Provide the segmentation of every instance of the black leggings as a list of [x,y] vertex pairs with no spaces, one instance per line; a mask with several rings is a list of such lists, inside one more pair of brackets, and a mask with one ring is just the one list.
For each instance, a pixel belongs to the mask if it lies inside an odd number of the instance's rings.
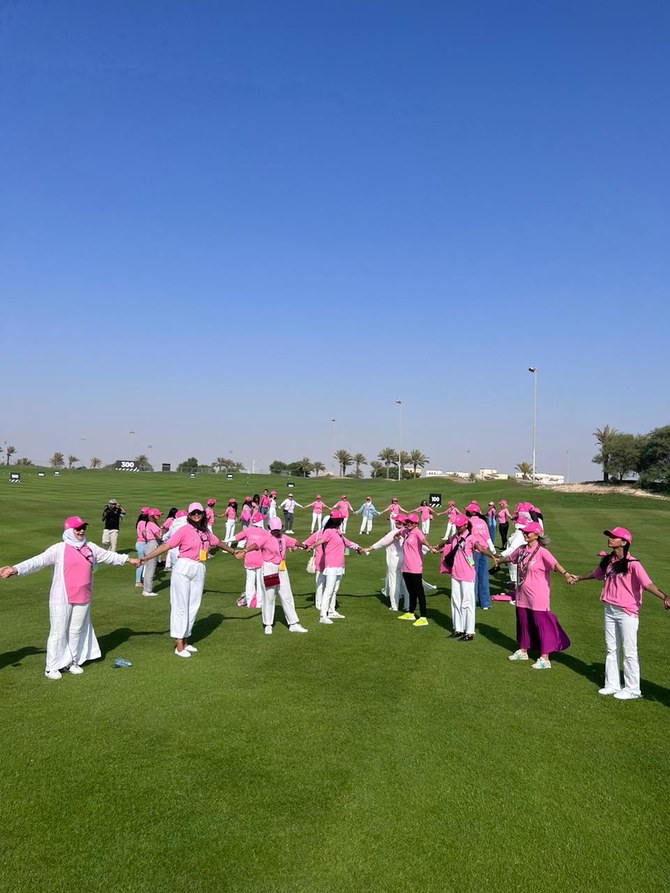
[[507,545],[507,541],[509,525],[509,522],[499,523],[499,528],[501,539],[502,545],[502,549],[505,549]]
[[403,572],[402,576],[409,594],[409,612],[414,613],[418,602],[420,609],[420,617],[426,617],[426,606],[425,591],[423,587],[422,574],[418,573],[411,573]]

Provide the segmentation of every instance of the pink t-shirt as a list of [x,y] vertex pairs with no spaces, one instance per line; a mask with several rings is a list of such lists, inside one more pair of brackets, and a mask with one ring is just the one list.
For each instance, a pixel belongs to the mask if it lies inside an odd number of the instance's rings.
[[169,530],[172,525],[174,521],[174,517],[167,517],[163,525],[163,529],[165,532],[169,531]]
[[404,540],[403,553],[403,572],[417,574],[421,574],[423,567],[423,554],[421,546],[428,543],[425,536],[418,528],[414,528],[408,531]]
[[[524,545],[515,550],[509,557],[511,562],[517,564],[518,578],[519,582],[517,586],[516,599],[517,606],[545,612],[550,610],[550,573],[556,569],[557,562],[553,555],[544,547],[535,545],[529,546]],[[525,556],[531,556],[526,560]]]
[[495,507],[489,507],[488,512],[487,510],[487,515],[489,519],[492,519],[496,517],[496,512]]
[[136,526],[136,542],[145,542],[145,533],[147,521],[139,521]]
[[208,531],[203,532],[196,529],[189,522],[173,534],[169,541],[171,548],[179,548],[178,557],[198,561],[200,557],[201,550],[208,551],[209,547],[218,545],[220,541],[214,534]]
[[[314,550],[314,558],[316,569],[320,572],[325,570],[325,546],[316,546]],[[310,546],[314,546],[316,542],[322,537],[322,531],[317,531],[304,540],[305,545]]]
[[346,500],[339,500],[333,507],[340,510],[344,518],[348,517],[350,511],[353,511],[353,506]]
[[486,522],[481,518],[477,516],[472,516],[470,519],[472,535],[476,538],[483,547],[488,548],[488,544],[490,537],[490,531]]
[[447,517],[449,522],[453,522],[453,518],[458,514],[458,509],[455,506],[451,507],[447,510]]
[[215,521],[215,514],[213,508],[208,505],[205,510],[207,525],[211,527]]
[[244,504],[241,510],[240,518],[243,523],[248,523],[251,519],[251,509],[249,504]]
[[506,508],[501,508],[497,514],[497,519],[499,524],[508,523],[509,513]]
[[629,555],[629,572],[625,574],[613,574],[611,561],[606,571],[602,571],[598,565],[593,573],[596,580],[604,580],[605,584],[601,594],[601,601],[618,607],[631,616],[637,616],[642,602],[643,591],[652,581],[641,564]]
[[260,498],[259,503],[259,507],[261,508],[265,508],[269,507],[271,501],[269,496],[264,494]]
[[64,580],[68,604],[82,605],[89,604],[91,600],[92,574],[94,560],[91,549],[85,545],[81,549],[77,549],[70,544],[66,544],[64,554]]
[[145,541],[148,542],[153,540],[156,541],[160,541],[162,537],[162,533],[161,529],[155,522],[151,521],[147,521],[145,528]]
[[[248,526],[242,530],[236,538],[237,541],[246,541],[245,545],[259,544],[260,541],[267,532],[262,528],[252,526]],[[244,558],[244,567],[251,569],[262,567],[263,562],[263,557],[260,549],[247,553]]]
[[287,550],[297,545],[297,540],[289,536],[283,535],[276,537],[266,530],[259,530],[259,533],[264,535],[258,541],[263,560],[265,562],[279,566],[285,558]]
[[399,514],[401,514],[402,510],[398,502],[393,502],[388,505],[384,511],[390,511],[390,518],[393,519]]
[[225,516],[228,521],[236,519],[236,510],[232,506],[228,506],[225,511]]
[[322,514],[325,503],[320,500],[316,500],[312,503],[308,504],[307,508],[308,507],[313,507],[313,514]]
[[[445,546],[443,550],[443,559],[451,552],[455,545],[458,546],[455,553],[453,565],[451,573],[452,578],[461,582],[474,582],[476,575],[474,560],[474,544],[478,541],[471,533],[461,538],[455,533]],[[440,564],[440,572],[445,573],[442,562]]]
[[430,506],[420,506],[417,510],[420,515],[420,519],[423,521],[427,521],[432,519],[432,515],[433,511]]
[[334,528],[331,528],[321,531],[318,541],[323,545],[325,555],[324,560],[324,568],[344,568],[344,555],[345,547],[350,548],[358,548],[357,545],[342,535],[340,531]]

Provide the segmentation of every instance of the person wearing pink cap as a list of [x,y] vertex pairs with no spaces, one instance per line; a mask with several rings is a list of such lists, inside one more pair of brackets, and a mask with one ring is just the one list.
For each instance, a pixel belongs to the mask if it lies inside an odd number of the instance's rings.
[[[630,700],[642,697],[640,686],[640,672],[637,642],[639,615],[643,594],[646,590],[663,601],[664,608],[670,611],[670,598],[655,585],[639,561],[630,554],[632,536],[628,528],[614,527],[604,531],[610,552],[604,554],[599,563],[592,572],[582,575],[568,575],[568,582],[572,584],[585,580],[594,579],[605,582],[600,596],[604,606],[604,621],[606,652],[605,669],[605,685],[598,692],[602,695],[612,695],[619,700]],[[623,659],[623,688],[621,684],[619,656],[621,651]]]
[[488,504],[488,508],[486,514],[486,518],[490,536],[492,543],[495,543],[495,535],[497,523],[497,514],[495,506],[495,502],[491,501]]
[[330,625],[337,619],[346,619],[343,615],[336,610],[336,602],[337,594],[345,568],[345,548],[353,549],[360,555],[362,551],[360,546],[344,537],[340,530],[342,520],[341,513],[334,509],[331,514],[323,529],[307,540],[304,545],[309,548],[323,547],[323,567],[322,574],[325,580],[321,597],[320,618],[319,623]]
[[550,609],[550,576],[552,572],[561,573],[567,580],[571,576],[547,549],[541,525],[532,521],[525,524],[522,532],[526,543],[507,557],[496,556],[496,563],[511,562],[517,564],[518,578],[516,596],[517,642],[518,648],[508,659],[515,662],[529,660],[528,650],[532,648],[539,650],[540,655],[531,668],[538,670],[551,669],[550,653],[563,651],[570,646],[569,638]]
[[206,559],[211,548],[217,548],[234,555],[234,550],[218,539],[207,527],[206,517],[202,504],[195,502],[189,505],[186,523],[170,536],[168,541],[147,552],[143,562],[153,561],[172,548],[178,549],[178,557],[172,572],[170,586],[170,636],[175,639],[175,654],[181,658],[188,658],[199,649],[189,643],[193,627],[201,602],[204,588]]
[[406,519],[404,515],[396,515],[395,529],[390,531],[375,543],[363,550],[366,554],[384,548],[386,556],[386,570],[385,584],[382,594],[389,600],[390,604],[389,610],[398,612],[400,608],[400,600],[402,595],[404,613],[409,613],[409,594],[402,575],[403,561],[403,549],[406,532]]
[[[148,512],[148,519],[145,524],[144,529],[144,539],[145,543],[144,552],[145,556],[156,548],[162,540],[163,535],[161,526],[157,523],[162,513],[158,508],[150,508]],[[144,571],[143,578],[143,596],[148,597],[153,597],[157,595],[153,590],[154,578],[158,560],[154,559],[148,561],[143,558],[141,562]]]
[[267,518],[268,521],[272,519],[277,517],[277,492],[274,490],[270,490],[270,501],[268,509]]
[[321,498],[320,494],[317,494],[314,501],[304,506],[306,508],[313,507],[310,531],[310,535],[316,529],[317,531],[321,530],[323,514],[324,507],[330,511],[330,509]]
[[456,515],[460,514],[457,508],[454,500],[449,500],[447,504],[447,509],[443,512],[437,513],[441,515],[447,514],[447,525],[443,539],[443,541],[448,541],[456,532],[456,528],[453,521]]
[[374,505],[370,496],[367,496],[359,509],[353,513],[362,515],[361,525],[359,533],[362,534],[368,534],[372,532],[373,518],[381,514]]
[[241,558],[254,551],[259,550],[263,560],[261,577],[262,593],[261,615],[265,635],[272,635],[274,623],[276,598],[278,593],[289,631],[293,633],[305,633],[309,631],[300,624],[296,610],[285,559],[287,551],[294,551],[299,548],[304,548],[303,544],[292,537],[282,534],[282,523],[279,518],[269,520],[269,530],[260,530],[257,541],[248,544],[244,550],[238,550],[236,556]]
[[259,510],[265,521],[268,515],[271,499],[268,492],[267,488],[263,489],[263,490],[258,502]]
[[[182,509],[176,511],[172,524],[163,538],[163,542],[169,542],[172,536],[182,527],[188,523],[188,515],[186,511]],[[171,546],[167,553],[165,561],[165,567],[166,571],[171,572],[179,556],[179,548]]]
[[98,564],[121,566],[127,564],[137,567],[140,560],[106,550],[86,540],[87,522],[77,515],[65,519],[61,543],[54,544],[39,555],[13,565],[0,568],[0,579],[30,574],[47,567],[53,568],[49,600],[50,628],[46,651],[45,676],[52,681],[62,679],[62,670],[67,669],[73,675],[83,674],[82,664],[101,657],[101,651],[90,620],[90,608],[94,567]]
[[497,513],[497,522],[501,540],[501,549],[504,550],[507,548],[507,541],[509,529],[510,515],[507,502],[505,499],[499,501],[499,509]]
[[[149,519],[149,514],[150,508],[144,505],[140,510],[136,523],[136,540],[135,547],[138,558],[142,558],[145,553],[145,532],[146,524]],[[143,579],[144,569],[140,564],[136,571],[136,575],[135,584],[136,588],[143,588]]]
[[412,510],[412,512],[418,515],[421,526],[421,531],[425,536],[429,536],[431,523],[434,516],[434,511],[432,507],[428,505],[428,501],[424,499],[416,509]]
[[224,512],[219,515],[219,517],[225,518],[225,522],[224,541],[229,545],[234,540],[235,524],[237,517],[237,512],[238,506],[235,498],[230,498],[227,506]]
[[[237,607],[247,606],[251,608],[255,608],[261,605],[263,591],[261,578],[263,561],[261,550],[254,550],[244,554],[245,584],[245,591],[237,601]],[[260,532],[265,533],[263,515],[258,511],[252,516],[251,524],[244,528],[233,537],[239,547],[239,543],[243,542],[245,546],[257,542],[263,538]]]
[[215,521],[215,513],[214,508],[216,504],[216,498],[208,498],[206,505],[205,510],[207,525],[209,530],[213,532],[213,528]]
[[389,513],[390,530],[395,530],[395,520],[398,515],[403,514],[407,514],[407,511],[400,505],[397,497],[392,497],[390,504],[379,513],[382,515],[387,512]]
[[[484,610],[489,610],[491,605],[488,563],[486,559],[486,552],[476,551],[474,556],[475,562],[475,603]],[[471,534],[479,539],[481,545],[491,553],[495,553],[495,547],[490,536],[487,522],[476,501],[472,501],[465,509],[465,514],[470,520],[470,528]]]
[[337,509],[342,515],[342,523],[340,528],[342,533],[346,533],[349,514],[355,510],[352,505],[348,500],[346,494],[343,494],[333,507],[333,509]]
[[253,510],[252,512],[251,505],[252,501],[250,496],[246,496],[244,500],[240,513],[240,518],[241,526],[243,529],[249,526],[252,522]]
[[[418,528],[419,518],[416,514],[410,513],[405,520],[406,531],[403,544],[403,560],[402,575],[405,586],[409,594],[409,610],[397,617],[401,620],[413,620],[413,626],[419,627],[428,626],[425,592],[422,579],[424,552],[439,553],[438,549],[430,545],[425,536]],[[419,608],[419,617],[416,616],[417,603]]]
[[456,512],[452,521],[456,529],[455,534],[447,541],[442,541],[443,551],[440,567],[440,573],[451,575],[452,632],[449,637],[464,642],[473,642],[475,631],[475,555],[481,553],[495,559],[495,555],[482,544],[480,538],[471,532],[471,520],[465,515]]

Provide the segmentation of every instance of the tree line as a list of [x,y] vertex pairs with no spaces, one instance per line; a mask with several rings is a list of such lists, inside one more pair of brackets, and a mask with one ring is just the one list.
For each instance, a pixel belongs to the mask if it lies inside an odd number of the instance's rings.
[[603,482],[622,481],[629,475],[637,475],[640,483],[643,487],[659,486],[670,487],[670,425],[657,428],[645,434],[634,434],[623,432],[606,424],[602,429],[598,428],[592,433],[600,449],[591,461],[602,466]]
[[[417,476],[419,468],[423,468],[429,462],[429,457],[417,449],[407,452],[403,451],[400,453],[391,447],[386,447],[379,451],[377,458],[369,461],[361,452],[353,454],[345,449],[339,449],[332,455],[338,464],[338,470],[341,477],[351,476],[355,478],[364,478],[363,466],[368,465],[370,469],[370,476],[390,478],[392,469],[396,470],[395,478],[400,470],[400,476],[409,478]],[[319,475],[326,471],[326,467],[322,461],[313,461],[308,457],[304,457],[288,463],[275,459],[268,468],[272,474],[277,474],[309,477],[314,473]],[[353,472],[349,475],[348,470],[353,468]]]

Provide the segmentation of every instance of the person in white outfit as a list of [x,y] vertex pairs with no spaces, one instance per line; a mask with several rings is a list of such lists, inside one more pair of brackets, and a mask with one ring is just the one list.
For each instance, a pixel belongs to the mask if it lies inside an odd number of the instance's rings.
[[0,579],[30,574],[47,567],[54,567],[49,599],[50,629],[46,652],[45,676],[52,681],[62,679],[61,670],[66,668],[73,675],[83,674],[82,664],[101,657],[101,652],[90,618],[90,610],[93,570],[96,564],[108,564],[118,566],[129,564],[136,568],[140,563],[139,559],[130,559],[127,555],[105,550],[86,540],[87,523],[78,516],[65,518],[62,542],[53,545],[38,555],[15,565],[0,568]]
[[332,624],[334,620],[345,619],[343,615],[336,610],[336,602],[337,594],[344,571],[345,548],[354,549],[361,555],[362,551],[360,546],[344,537],[339,529],[342,521],[341,513],[337,510],[333,510],[328,521],[320,532],[312,547],[316,549],[321,546],[323,550],[323,569],[322,573],[325,579],[321,601],[319,622],[323,624]]
[[298,508],[303,508],[303,506],[294,499],[292,495],[289,495],[279,504],[283,511],[286,530],[286,534],[293,534],[293,524],[295,509]]
[[373,518],[381,514],[375,507],[370,496],[367,496],[364,502],[359,509],[355,511],[355,514],[362,514],[362,519],[359,534],[368,534],[372,532]]
[[363,550],[366,554],[381,549],[385,549],[387,570],[383,593],[390,601],[389,610],[396,612],[400,610],[400,598],[402,594],[405,612],[409,611],[409,595],[402,575],[404,535],[406,519],[404,515],[397,515],[395,523],[395,529],[367,548]]
[[235,551],[221,541],[208,529],[205,512],[201,503],[190,503],[188,510],[187,523],[172,534],[169,541],[148,552],[142,561],[147,562],[155,559],[172,548],[178,548],[178,557],[171,575],[170,590],[170,636],[175,639],[175,654],[181,658],[189,658],[199,650],[189,642],[194,624],[201,602],[204,589],[206,562],[210,549],[217,548],[234,555]]

